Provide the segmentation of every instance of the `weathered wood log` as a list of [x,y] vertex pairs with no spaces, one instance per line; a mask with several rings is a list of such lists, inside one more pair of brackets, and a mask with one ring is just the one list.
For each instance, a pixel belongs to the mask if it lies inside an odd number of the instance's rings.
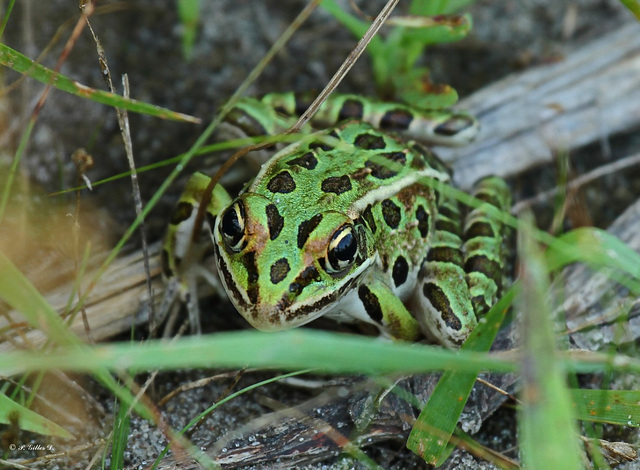
[[469,188],[477,178],[490,174],[508,177],[538,165],[550,163],[557,152],[573,150],[591,143],[603,141],[616,134],[640,127],[640,24],[633,22],[570,53],[560,62],[536,67],[508,77],[477,92],[460,102],[460,107],[477,116],[481,123],[480,134],[471,145],[455,149],[443,148],[438,150],[438,154],[453,166],[455,182],[462,188]]

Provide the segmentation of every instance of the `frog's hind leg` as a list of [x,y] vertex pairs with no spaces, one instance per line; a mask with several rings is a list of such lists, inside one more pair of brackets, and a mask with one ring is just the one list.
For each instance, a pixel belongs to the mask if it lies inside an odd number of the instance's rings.
[[211,179],[202,173],[196,173],[190,178],[171,218],[165,237],[162,253],[163,276],[166,282],[166,288],[162,303],[156,316],[161,323],[177,305],[176,300],[180,299],[187,307],[192,333],[199,334],[201,330],[199,303],[201,278],[217,292],[223,292],[222,288],[213,267],[206,266],[204,261],[213,254],[212,228],[215,218],[224,206],[229,203],[230,197],[220,185],[216,186],[206,210],[206,216],[199,235],[194,242],[193,233],[200,201]]
[[469,212],[465,219],[464,242],[463,250],[465,259],[464,264],[471,300],[478,318],[485,314],[496,302],[501,293],[503,277],[507,271],[507,256],[510,238],[509,233],[511,229],[501,221],[495,209],[507,214],[511,205],[511,193],[505,181],[497,176],[490,176],[479,180],[474,187],[473,196],[484,202]]
[[433,240],[419,274],[419,285],[413,299],[419,310],[417,317],[425,334],[450,347],[460,346],[477,324],[477,319],[486,313],[499,297],[506,267],[508,227],[502,223],[499,213],[509,211],[511,200],[509,188],[501,178],[491,176],[480,180],[474,187],[473,195],[483,203],[469,211],[464,220],[464,232],[460,225],[462,218],[456,201],[442,194],[439,195],[438,212]]
[[418,284],[412,300],[412,307],[416,309],[415,314],[425,335],[451,348],[459,347],[476,325],[476,318],[470,298],[464,267],[464,259],[462,248],[460,213],[457,201],[439,193],[438,212],[433,235],[427,255],[418,274]]

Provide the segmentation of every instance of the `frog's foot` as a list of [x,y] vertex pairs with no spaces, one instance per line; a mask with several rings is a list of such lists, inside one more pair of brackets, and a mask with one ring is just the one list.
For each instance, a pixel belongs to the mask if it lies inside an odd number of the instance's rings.
[[361,310],[367,314],[360,319],[375,325],[379,328],[382,334],[390,336],[393,338],[408,341],[416,341],[420,335],[420,325],[407,309],[403,303],[388,285],[378,279],[374,279],[360,285],[357,290],[357,296],[362,308]]

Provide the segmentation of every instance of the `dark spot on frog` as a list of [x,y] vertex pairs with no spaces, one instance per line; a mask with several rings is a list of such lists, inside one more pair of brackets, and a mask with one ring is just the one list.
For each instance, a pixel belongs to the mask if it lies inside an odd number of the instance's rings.
[[418,229],[422,238],[426,238],[429,232],[429,214],[422,205],[419,205],[416,211],[416,219],[418,222]]
[[373,150],[384,149],[386,146],[385,140],[382,136],[368,133],[364,133],[359,135],[358,135],[354,141],[355,146],[365,150]]
[[483,274],[494,281],[499,287],[501,279],[501,268],[499,263],[494,260],[490,260],[487,256],[477,254],[467,259],[464,265],[465,272],[478,272]]
[[300,116],[306,111],[313,101],[311,95],[308,93],[295,93],[294,97],[295,99],[295,115]]
[[352,185],[349,176],[345,175],[338,177],[329,177],[323,180],[321,184],[321,190],[326,193],[334,193],[338,195],[346,192],[352,190]]
[[[314,150],[321,150],[325,152],[330,152],[328,151],[333,150],[334,147],[320,141],[314,141],[316,142],[312,142],[308,145],[309,149]],[[338,135],[334,135],[335,138]]]
[[493,228],[490,223],[486,222],[476,221],[470,226],[466,229],[464,236],[466,240],[478,237],[487,237],[496,238]]
[[462,267],[463,263],[463,257],[461,252],[459,248],[450,247],[446,246],[433,246],[429,251],[427,257],[427,261],[452,263],[456,265]]
[[379,301],[376,295],[365,285],[361,285],[358,289],[358,296],[362,303],[367,313],[372,320],[381,325],[383,318],[383,314],[381,306]]
[[297,244],[298,248],[302,249],[305,244],[311,233],[318,225],[322,219],[322,214],[317,214],[311,218],[300,223],[298,227]]
[[318,162],[317,159],[312,152],[308,152],[303,155],[299,157],[293,159],[287,162],[287,165],[292,166],[297,166],[311,170],[316,168]]
[[406,154],[403,152],[391,152],[385,153],[378,154],[378,157],[383,157],[391,163],[388,164],[375,162],[371,160],[367,160],[364,167],[369,168],[372,176],[378,179],[388,179],[395,176],[399,173],[393,168],[396,164],[403,165],[406,163]]
[[393,266],[392,273],[393,280],[396,287],[400,286],[406,282],[408,276],[408,272],[409,268],[407,260],[402,256],[398,256],[395,261]]
[[170,224],[177,225],[186,220],[191,216],[193,209],[193,204],[186,202],[179,202],[176,207],[172,215],[170,220]]
[[435,284],[427,281],[423,286],[423,295],[440,314],[447,327],[457,331],[461,331],[462,325],[460,319],[455,314],[451,308],[449,300],[443,290]]
[[377,227],[372,212],[372,206],[369,204],[365,209],[362,214],[362,218],[367,224],[370,230],[374,235],[377,231]]
[[454,115],[446,121],[439,125],[434,129],[435,134],[446,136],[454,136],[467,129],[474,126],[474,120],[470,116],[462,115]]
[[271,179],[267,185],[268,190],[274,193],[281,193],[285,194],[293,191],[296,189],[296,185],[294,179],[288,171],[282,171],[276,175]]
[[404,109],[393,109],[386,112],[382,118],[379,125],[380,129],[384,130],[401,131],[409,128],[413,119],[412,113]]
[[491,191],[483,191],[474,193],[474,197],[480,200],[499,208],[501,207],[500,201],[497,195]]
[[247,273],[247,295],[251,303],[256,304],[258,301],[259,295],[258,274],[257,266],[255,260],[255,251],[248,251],[240,258],[243,266],[244,266]]
[[268,134],[267,130],[254,118],[241,109],[239,108],[234,108],[226,115],[225,120],[243,131],[247,136],[256,136]]
[[270,240],[275,240],[279,235],[284,225],[284,218],[280,214],[277,208],[274,204],[270,204],[266,206],[265,210],[267,218],[267,223],[269,231],[270,236]]
[[220,251],[217,244],[213,244],[215,253],[215,258],[217,261],[218,269],[225,284],[231,296],[235,299],[237,303],[241,305],[245,308],[249,308],[248,307],[243,298],[235,284],[231,275],[223,259],[220,255]]
[[436,220],[436,224],[435,228],[440,231],[445,231],[459,236],[460,232],[460,224],[453,219],[450,219],[442,217],[438,217]]
[[165,249],[163,249],[161,254],[161,258],[162,270],[163,274],[166,278],[170,278],[173,276],[173,272],[170,267],[169,259],[170,257],[168,251]]
[[386,224],[392,229],[397,229],[401,220],[401,208],[389,199],[384,199],[381,204],[383,218]]
[[317,270],[314,266],[309,266],[303,270],[300,274],[289,286],[289,292],[295,296],[299,296],[303,289],[313,282],[316,282],[320,280],[319,272]]
[[442,204],[438,209],[438,213],[450,219],[455,220],[460,218],[460,214],[458,210],[457,209],[457,205],[446,204]]
[[274,262],[270,269],[270,280],[274,285],[279,283],[285,279],[290,270],[290,266],[286,258],[282,258]]
[[350,118],[356,118],[361,119],[363,115],[363,105],[360,101],[353,99],[347,99],[343,103],[338,115],[338,119],[339,121]]

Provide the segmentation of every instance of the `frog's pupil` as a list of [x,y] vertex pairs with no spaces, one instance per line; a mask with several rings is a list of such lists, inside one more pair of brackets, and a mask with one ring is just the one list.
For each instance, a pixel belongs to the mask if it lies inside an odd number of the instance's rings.
[[241,240],[244,234],[244,222],[242,213],[243,211],[241,206],[237,203],[228,208],[221,221],[221,230],[229,247],[232,248],[236,248],[238,244]]
[[332,271],[337,272],[341,271],[348,267],[354,260],[357,252],[357,241],[352,231],[352,227],[348,226],[343,226],[342,228],[335,232],[330,245],[328,255],[329,265]]
[[355,238],[350,230],[349,233],[345,234],[336,247],[334,251],[337,259],[343,261],[350,261],[355,256],[356,250],[356,242]]

